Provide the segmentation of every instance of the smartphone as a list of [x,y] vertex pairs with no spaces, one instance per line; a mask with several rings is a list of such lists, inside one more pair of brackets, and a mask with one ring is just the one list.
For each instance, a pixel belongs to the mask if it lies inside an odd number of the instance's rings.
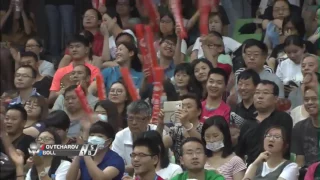
[[167,101],[166,102],[165,101],[163,106],[164,116],[164,123],[165,123],[173,124],[178,123],[176,122],[175,113],[177,110],[182,108],[182,101]]

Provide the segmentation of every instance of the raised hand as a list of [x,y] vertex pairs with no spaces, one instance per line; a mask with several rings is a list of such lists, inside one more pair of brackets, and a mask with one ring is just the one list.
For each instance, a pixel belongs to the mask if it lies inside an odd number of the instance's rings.
[[262,152],[254,162],[254,164],[258,165],[259,164],[264,162],[267,161],[271,154],[270,152],[266,151],[264,152]]
[[9,155],[11,159],[17,167],[18,166],[23,166],[24,164],[24,154],[21,150],[17,149],[15,151],[11,151],[10,150]]
[[33,164],[37,167],[38,166],[42,166],[44,162],[43,159],[43,157],[36,155],[32,157]]

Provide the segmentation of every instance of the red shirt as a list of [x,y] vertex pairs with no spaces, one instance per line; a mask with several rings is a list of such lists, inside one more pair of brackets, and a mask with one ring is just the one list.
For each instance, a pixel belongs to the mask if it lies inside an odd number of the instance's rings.
[[202,112],[200,122],[204,123],[203,122],[208,118],[217,115],[223,116],[229,124],[230,114],[231,109],[225,102],[221,101],[220,105],[217,109],[213,109],[211,110],[206,108],[206,100],[202,102]]

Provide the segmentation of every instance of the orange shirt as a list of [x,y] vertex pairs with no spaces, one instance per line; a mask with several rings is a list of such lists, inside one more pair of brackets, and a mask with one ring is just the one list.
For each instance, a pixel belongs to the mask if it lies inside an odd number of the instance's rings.
[[[53,78],[52,84],[50,90],[51,91],[56,91],[56,92],[60,91],[60,82],[63,77],[67,74],[71,72],[72,72],[73,68],[73,63],[70,63],[68,66],[58,69],[55,74]],[[100,74],[101,74],[100,69],[95,66],[92,65],[88,63],[85,63],[85,67],[86,65],[91,71],[91,76],[90,80],[93,81],[96,76]]]

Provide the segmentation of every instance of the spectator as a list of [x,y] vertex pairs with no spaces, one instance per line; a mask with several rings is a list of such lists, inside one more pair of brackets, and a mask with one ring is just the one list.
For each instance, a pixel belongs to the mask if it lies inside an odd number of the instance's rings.
[[[93,96],[90,92],[89,94],[87,89],[90,84],[91,71],[90,70],[88,67],[82,64],[80,64],[74,66],[72,71],[70,75],[70,80],[73,85],[77,84],[81,84],[81,85],[85,91],[84,91],[86,95],[87,99],[88,102],[90,107],[93,108],[97,102],[98,101],[97,97]],[[56,100],[52,109],[55,110],[65,110],[64,103],[65,100],[63,95],[61,93]]]
[[244,179],[248,178],[249,179],[257,178],[262,179],[280,179],[278,178],[285,179],[298,179],[299,169],[297,164],[290,161],[285,158],[285,153],[290,145],[290,135],[288,138],[287,133],[285,128],[277,126],[272,126],[265,132],[263,145],[264,149],[264,153],[263,151],[248,168]]
[[34,138],[31,136],[24,134],[23,131],[25,124],[27,120],[27,113],[23,106],[20,104],[11,104],[8,108],[6,113],[2,124],[1,125],[0,151],[5,153],[9,155],[11,153],[8,153],[14,149],[14,148],[22,151],[24,155],[24,163],[29,158],[29,154],[28,147],[29,149],[31,143],[34,142]]
[[232,108],[230,115],[230,123],[236,127],[241,128],[245,121],[256,116],[256,109],[254,106],[253,99],[255,91],[257,86],[260,82],[260,78],[258,74],[253,70],[251,69],[247,69],[239,74],[237,82],[238,82],[238,91],[239,95],[242,100],[241,102],[236,105],[236,107]]
[[188,63],[182,63],[177,65],[174,72],[174,76],[173,80],[176,88],[176,90],[179,94],[180,97],[189,93],[193,93],[198,94],[195,89],[195,85],[192,74],[192,68],[190,64]]
[[28,40],[25,45],[25,51],[30,51],[34,53],[38,56],[38,65],[37,69],[39,70],[40,75],[44,76],[48,76],[53,77],[55,72],[54,67],[54,66],[52,63],[45,60],[41,59],[42,58],[40,54],[43,53],[43,45],[42,40],[39,39],[35,37],[29,39]]
[[206,154],[208,158],[206,164],[204,168],[208,170],[215,170],[225,177],[225,179],[230,180],[242,180],[244,176],[246,166],[244,162],[240,157],[236,156],[233,152],[231,137],[228,125],[224,117],[222,116],[212,116],[205,121],[202,130],[201,135],[203,143],[206,145]]
[[[261,140],[265,131],[272,126],[281,126],[286,130],[287,136],[289,138],[292,131],[292,120],[290,116],[286,113],[275,110],[278,99],[279,93],[279,88],[274,82],[266,80],[262,80],[257,87],[253,98],[256,109],[258,113],[256,117],[248,119],[244,124],[241,129],[238,143],[236,152],[238,156],[242,158],[246,155],[247,156],[246,163],[250,165],[258,156],[262,151],[262,144]],[[288,159],[290,154],[287,150],[284,157]],[[281,121],[278,120],[281,119]]]
[[[32,156],[32,161],[33,165],[31,169],[30,168],[26,175],[26,180],[38,179],[48,179],[52,177],[52,175],[55,175],[55,178],[63,180],[66,179],[66,175],[68,170],[70,167],[71,163],[63,157],[59,156],[42,156],[34,155],[36,156]],[[37,143],[41,145],[46,144],[60,144],[62,143],[59,135],[53,130],[48,129],[43,132],[39,134],[38,138],[36,140]]]
[[[261,80],[268,80],[272,81],[276,83],[278,87],[280,92],[279,96],[280,98],[284,98],[284,90],[283,85],[280,79],[274,73],[273,75],[273,70],[269,67],[264,65],[266,61],[266,58],[268,53],[267,46],[263,43],[257,40],[251,39],[253,40],[248,41],[245,46],[244,49],[244,58],[246,66],[246,68],[241,68],[235,72],[235,77],[237,80],[237,77],[240,73],[246,69],[252,69],[258,73],[260,77]],[[238,102],[242,101],[241,100],[238,96]]]
[[156,170],[156,174],[165,179],[170,179],[174,177],[174,176],[183,172],[182,168],[179,165],[171,163],[170,162],[168,149],[165,148],[161,135],[156,131],[147,131],[142,134],[141,137],[146,138],[151,140],[155,143],[160,147],[159,162],[157,165]]
[[313,86],[305,87],[304,92],[304,105],[306,110],[310,116],[306,119],[296,123],[293,129],[292,136],[292,152],[296,154],[296,161],[299,167],[303,167],[304,166],[308,167],[313,163],[319,161],[319,152],[317,147],[318,139],[317,133],[318,123],[318,116],[319,112],[318,108],[319,104],[318,102],[319,98],[318,93],[319,86],[319,82],[316,82]]
[[67,110],[69,118],[70,118],[70,126],[68,130],[68,137],[78,137],[80,133],[80,120],[87,117],[85,112],[82,107],[79,99],[75,92],[75,90],[77,87],[78,86],[74,85],[69,87],[65,90],[63,97],[64,95],[64,105],[66,110]]
[[[61,49],[61,44],[65,44],[66,43],[61,43],[61,40],[64,40],[64,42],[68,42],[69,38],[72,36],[74,29],[74,1],[72,0],[60,1],[62,0],[45,0],[45,5],[46,13],[49,29],[49,50],[53,56],[58,57],[60,56],[62,48]],[[61,32],[61,26],[63,29],[63,35]]]
[[206,84],[209,76],[209,72],[213,69],[212,63],[206,59],[198,59],[191,62],[192,69],[193,72],[191,77],[195,79],[196,88],[198,88],[198,91],[201,92],[201,99],[203,100],[205,99],[207,95]]
[[58,70],[54,76],[52,84],[50,90],[49,102],[51,105],[55,101],[59,94],[63,94],[63,88],[61,92],[61,90],[60,83],[64,76],[72,71],[74,67],[74,65],[83,64],[88,67],[91,71],[90,83],[97,75],[101,74],[100,73],[100,70],[96,67],[86,62],[87,59],[88,61],[89,48],[90,44],[89,41],[82,36],[81,35],[77,35],[73,37],[73,38],[69,43],[68,45],[73,59],[73,62],[69,65],[65,67],[58,69]]
[[[210,33],[211,32],[214,31],[218,33],[223,34],[223,23],[221,14],[213,12],[209,14],[208,24]],[[231,38],[226,36],[222,36],[222,38],[224,46],[220,46],[223,48],[224,48],[224,53],[229,54],[235,52],[241,45],[240,43]],[[201,39],[202,38],[198,37],[193,47],[191,57],[192,60],[205,57],[203,52]]]
[[106,121],[112,126],[116,133],[117,132],[125,128],[119,125],[120,124],[124,121],[126,120],[124,119],[120,119],[120,116],[118,112],[117,105],[111,101],[109,100],[100,100],[102,101],[98,101],[94,107],[94,112],[100,115],[105,115],[106,117]]
[[15,75],[14,83],[19,92],[19,96],[15,98],[10,102],[13,103],[18,103],[25,104],[28,99],[33,95],[39,95],[36,90],[37,89],[33,88],[33,83],[35,82],[37,73],[36,72],[31,66],[27,65],[26,66],[22,66],[16,70]]
[[[163,140],[166,147],[171,149],[175,157],[176,163],[180,165],[180,157],[181,155],[179,150],[183,141],[187,137],[194,137],[201,138],[201,134],[202,124],[199,120],[201,113],[201,102],[197,96],[192,94],[188,94],[181,97],[182,103],[182,109],[179,109],[175,114],[176,119],[174,123],[175,125],[174,127],[170,127],[169,135],[164,136]],[[159,129],[164,127],[164,115],[163,112],[159,114],[158,127]],[[165,120],[167,122],[173,120]]]
[[88,136],[84,140],[93,145],[98,145],[103,146],[98,151],[94,157],[86,156],[82,158],[78,157],[75,158],[67,174],[67,180],[86,179],[104,179],[121,180],[125,169],[125,165],[122,158],[115,152],[110,149],[111,144],[115,137],[115,132],[110,124],[105,122],[99,121],[91,125],[89,121],[85,121],[84,131]]
[[138,13],[135,7],[135,1],[133,0],[116,0],[116,5],[115,9],[119,19],[118,21],[121,22],[121,27],[124,29],[134,29],[134,25],[140,22],[140,20],[138,17]]
[[205,171],[204,166],[206,162],[205,147],[201,140],[195,137],[190,137],[186,139],[185,139],[181,145],[181,164],[185,167],[186,171],[172,178],[172,180],[179,180],[196,179],[194,178],[201,179],[223,180],[224,180],[223,176],[217,174],[213,171],[206,170]]
[[25,124],[23,132],[24,134],[29,135],[35,138],[45,129],[45,125],[42,123],[45,118],[47,117],[48,113],[48,106],[46,101],[44,97],[36,95],[32,95],[26,103],[24,107],[27,113],[27,121]]
[[134,169],[135,174],[142,180],[147,180],[151,179],[158,180],[164,180],[163,178],[156,174],[156,168],[157,166],[160,162],[160,152],[161,152],[157,143],[148,138],[138,138],[135,142],[134,140],[132,154],[131,152],[130,156],[132,160],[132,165]]
[[129,173],[130,175],[133,171],[133,167],[131,164],[131,160],[130,155],[132,152],[133,142],[137,139],[140,134],[146,131],[151,130],[156,130],[156,126],[152,124],[149,124],[151,116],[151,107],[145,102],[141,100],[137,101],[135,101],[129,104],[127,108],[127,117],[128,127],[122,130],[117,133],[114,141],[112,146],[112,150],[119,154],[124,160],[125,162],[126,168],[125,172]]
[[202,102],[202,111],[201,120],[199,121],[203,122],[208,118],[215,115],[220,115],[224,117],[229,124],[230,116],[230,107],[224,102],[223,101],[222,97],[226,87],[228,80],[228,76],[224,70],[219,68],[213,68],[209,73],[207,82],[206,86],[206,90],[208,94],[206,99]]
[[66,113],[64,111],[60,110],[55,110],[57,111],[52,111],[43,122],[46,127],[48,128],[55,129],[55,130],[60,137],[61,139],[62,144],[75,144],[76,142],[76,138],[69,137],[67,136],[68,130],[70,126],[70,119]]
[[112,103],[113,102],[116,105],[117,109],[118,114],[119,112],[120,121],[118,122],[120,126],[119,127],[123,129],[127,127],[128,125],[126,116],[127,112],[127,107],[132,101],[131,97],[129,93],[128,89],[123,81],[119,80],[121,81],[115,82],[115,83],[111,85],[108,97]]
[[39,61],[38,57],[35,53],[31,52],[24,52],[26,53],[21,53],[21,58],[19,64],[19,68],[22,64],[22,66],[27,65],[31,66],[37,72],[36,81],[33,85],[33,86],[37,91],[40,94],[46,98],[50,97],[49,96],[50,91],[49,91],[52,81],[52,77],[48,76],[42,76],[37,70],[39,66]]

